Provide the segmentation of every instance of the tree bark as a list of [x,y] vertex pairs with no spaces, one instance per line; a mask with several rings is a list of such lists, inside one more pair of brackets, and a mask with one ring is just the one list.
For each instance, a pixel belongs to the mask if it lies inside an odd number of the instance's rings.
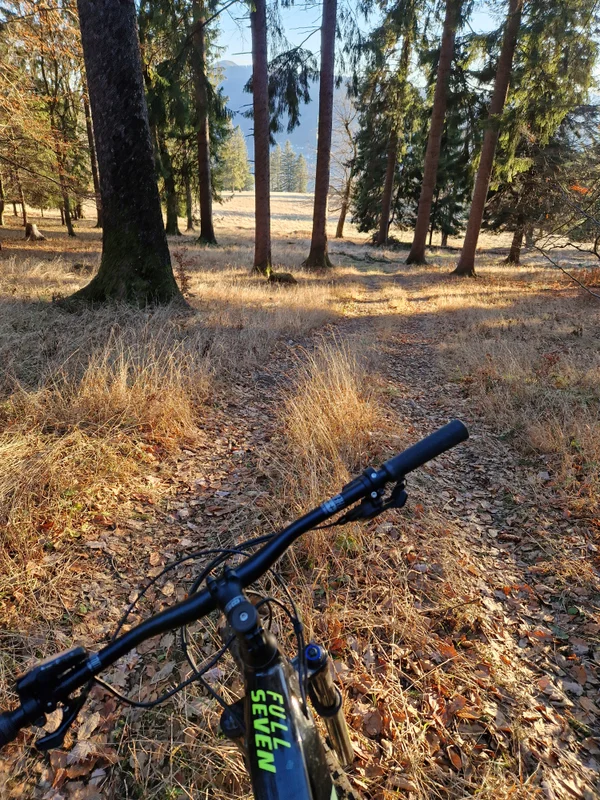
[[321,32],[321,50],[317,158],[314,200],[313,223],[310,252],[303,266],[311,268],[323,268],[332,266],[328,253],[327,236],[327,215],[330,178],[331,145],[332,137],[336,25],[337,15],[337,0],[323,0],[323,8]]
[[160,132],[157,136],[160,162],[162,170],[166,200],[166,224],[165,229],[167,235],[176,236],[181,236],[178,224],[178,200],[175,180],[171,156],[163,135]]
[[95,228],[102,228],[102,210],[99,177],[94,134],[91,114],[88,99],[84,93],[84,110],[89,151],[95,199],[97,218]]
[[0,171],[0,226],[4,226],[5,195],[4,192],[3,177]]
[[374,240],[375,245],[384,245],[388,242],[394,181],[398,155],[398,129],[394,127],[390,134],[390,138],[388,144],[387,155],[386,172],[382,197],[382,204],[379,228]]
[[523,222],[519,221],[514,232],[510,250],[507,258],[506,263],[517,265],[520,263],[520,255],[525,229]]
[[59,208],[59,210],[61,218],[61,226],[65,224],[65,218],[63,205],[61,204]]
[[78,0],[81,34],[97,150],[103,218],[103,246],[100,268],[95,278],[85,287],[63,303],[70,307],[84,303],[123,302],[139,306],[182,300],[173,274],[161,212],[144,91],[134,0]]
[[444,248],[448,246],[448,233],[444,231],[442,231],[441,238],[441,246]]
[[255,248],[253,270],[269,277],[272,269],[270,207],[270,165],[268,75],[266,0],[255,0],[254,7],[250,14],[252,41],[253,74],[252,79],[253,95],[255,193]]
[[70,204],[70,200],[67,194],[63,191],[63,199],[64,219],[67,230],[68,236],[73,237],[77,236],[76,235],[72,224],[72,220]]
[[529,248],[533,247],[535,242],[534,231],[533,225],[528,225],[525,229],[525,247]]
[[200,209],[200,234],[197,242],[213,245],[218,244],[214,232],[212,204],[212,184],[211,177],[208,80],[206,69],[206,47],[205,30],[206,12],[204,0],[195,0],[193,7],[192,64],[197,120],[198,125],[197,140]]
[[185,191],[187,224],[186,231],[194,231],[193,216],[193,199],[191,181],[191,166],[189,160],[188,145],[185,141],[183,172],[183,176]]
[[494,86],[475,184],[469,218],[461,255],[457,266],[453,273],[462,276],[475,276],[475,255],[488,192],[499,134],[500,118],[505,104],[510,81],[513,58],[517,42],[523,7],[523,0],[510,0],[501,51],[497,67]]
[[426,264],[425,251],[425,242],[430,220],[433,197],[435,189],[447,103],[448,83],[453,57],[456,31],[462,0],[446,0],[446,7],[437,73],[432,113],[424,164],[423,179],[413,240],[410,252],[406,264]]
[[26,208],[23,188],[19,176],[17,172],[15,176],[20,199],[20,203],[22,208],[22,212],[23,226],[26,228],[28,221]]
[[335,234],[335,238],[339,239],[343,238],[343,233],[346,216],[349,206],[353,180],[354,176],[354,168],[351,168],[346,184],[342,198],[340,213]]

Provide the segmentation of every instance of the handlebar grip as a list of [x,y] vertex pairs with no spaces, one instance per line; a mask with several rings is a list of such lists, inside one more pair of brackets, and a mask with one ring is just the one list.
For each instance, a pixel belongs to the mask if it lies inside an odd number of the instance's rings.
[[385,462],[382,466],[394,480],[398,480],[407,474],[467,439],[469,435],[468,429],[460,420],[453,420],[422,440],[401,453]]
[[27,719],[22,707],[13,711],[0,714],[0,748],[14,740],[22,727],[27,726]]

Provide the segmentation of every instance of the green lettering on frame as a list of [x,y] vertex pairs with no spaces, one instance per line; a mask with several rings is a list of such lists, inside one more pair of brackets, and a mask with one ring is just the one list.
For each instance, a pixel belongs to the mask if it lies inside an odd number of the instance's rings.
[[273,753],[268,751],[257,750],[258,766],[259,769],[273,773],[276,773],[276,768],[274,762],[275,761]]

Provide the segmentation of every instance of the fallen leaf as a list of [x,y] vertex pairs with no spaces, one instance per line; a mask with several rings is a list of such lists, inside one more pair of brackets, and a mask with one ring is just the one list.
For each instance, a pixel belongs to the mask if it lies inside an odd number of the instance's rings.
[[457,748],[453,746],[448,746],[447,751],[448,755],[452,764],[456,770],[462,770],[462,760]]

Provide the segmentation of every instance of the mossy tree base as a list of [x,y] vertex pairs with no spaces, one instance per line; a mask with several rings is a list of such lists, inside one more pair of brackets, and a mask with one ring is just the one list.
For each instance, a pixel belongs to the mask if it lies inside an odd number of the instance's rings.
[[259,275],[268,279],[269,279],[272,273],[272,264],[269,262],[254,264],[251,270],[251,274]]
[[456,268],[449,274],[461,277],[476,277],[475,269],[474,264],[463,264],[459,263]]
[[405,262],[407,265],[411,265],[426,266],[428,262],[424,254],[419,252],[415,253],[411,251]]
[[214,235],[208,236],[201,234],[196,239],[196,244],[207,246],[218,246],[218,243]]
[[308,269],[326,269],[334,267],[328,255],[327,249],[317,248],[312,248],[306,260],[302,264],[302,266]]

